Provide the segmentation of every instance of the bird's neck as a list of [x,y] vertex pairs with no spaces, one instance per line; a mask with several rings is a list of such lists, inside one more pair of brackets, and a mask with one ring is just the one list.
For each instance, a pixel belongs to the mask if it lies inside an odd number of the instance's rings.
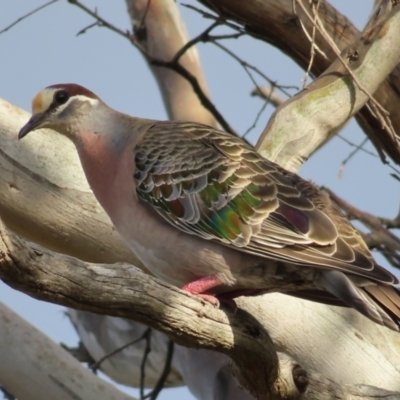
[[[81,135],[82,139],[77,145],[78,151],[82,165],[88,181],[97,199],[111,217],[126,198],[133,198],[135,191],[133,178],[134,164],[134,158],[132,154],[134,143],[129,144],[129,137],[125,136],[117,137],[113,137],[92,132],[85,132]],[[132,182],[131,186],[126,183]]]

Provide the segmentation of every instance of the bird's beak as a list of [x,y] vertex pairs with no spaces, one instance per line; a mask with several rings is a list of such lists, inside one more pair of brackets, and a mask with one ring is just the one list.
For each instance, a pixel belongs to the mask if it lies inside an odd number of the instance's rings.
[[39,128],[45,121],[47,116],[45,113],[39,113],[32,115],[32,116],[27,123],[23,126],[18,135],[19,140],[26,136],[28,133]]

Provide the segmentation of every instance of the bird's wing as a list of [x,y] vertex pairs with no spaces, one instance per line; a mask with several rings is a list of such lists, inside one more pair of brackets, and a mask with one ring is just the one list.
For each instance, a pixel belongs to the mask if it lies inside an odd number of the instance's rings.
[[135,149],[135,170],[134,177],[139,198],[153,208],[171,224],[188,233],[219,242],[238,250],[264,257],[302,265],[341,270],[391,284],[396,280],[390,273],[377,265],[361,237],[324,192],[319,191],[315,186],[262,157],[239,139],[220,131],[198,124],[178,122],[161,122],[152,126],[143,136]]

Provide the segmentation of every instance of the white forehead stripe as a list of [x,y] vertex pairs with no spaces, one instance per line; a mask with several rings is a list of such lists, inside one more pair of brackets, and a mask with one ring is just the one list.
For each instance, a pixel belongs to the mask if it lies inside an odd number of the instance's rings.
[[84,102],[88,102],[94,105],[98,103],[98,99],[94,99],[83,95],[74,95],[70,97],[67,102],[61,105],[58,105],[54,112],[55,114],[59,114],[60,113],[67,108],[72,101],[78,100]]

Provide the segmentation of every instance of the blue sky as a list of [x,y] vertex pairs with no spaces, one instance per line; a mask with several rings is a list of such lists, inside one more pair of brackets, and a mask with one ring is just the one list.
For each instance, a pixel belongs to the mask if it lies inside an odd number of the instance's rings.
[[[31,100],[38,90],[51,84],[66,82],[80,83],[92,90],[111,106],[120,111],[145,118],[166,119],[166,114],[154,78],[137,50],[125,39],[104,28],[95,28],[80,36],[76,33],[93,22],[90,17],[66,1],[61,0],[24,21],[0,36],[1,65],[0,96],[11,103],[29,111]],[[343,140],[336,138],[307,161],[300,172],[302,176],[329,187],[339,195],[362,209],[381,216],[393,217],[398,213],[399,199],[398,183],[390,175],[391,169],[382,165],[378,159],[364,153],[358,153],[346,167],[343,177],[339,180],[339,170],[341,163],[352,150]],[[248,96],[254,86],[242,68],[234,61],[210,44],[199,44],[201,59],[213,101],[236,131],[244,133],[251,124],[262,105],[261,100]],[[77,337],[61,307],[34,300],[0,283],[0,300],[9,306],[56,341],[73,345],[77,344]],[[225,43],[239,55],[262,70],[266,75],[284,85],[300,86],[304,73],[287,57],[267,44],[248,38]],[[130,22],[124,1],[86,0],[85,4],[122,29],[130,29]],[[0,30],[22,15],[42,4],[45,0],[0,0]],[[361,29],[372,9],[373,0],[337,0],[331,2],[352,20]],[[192,11],[181,7],[191,37],[201,32],[209,23]],[[354,120],[343,130],[343,135],[353,142],[360,143],[364,137]],[[162,393],[160,400],[192,398],[186,389],[172,389]],[[269,106],[250,136],[253,141],[264,127],[273,109]],[[377,257],[382,266],[387,266],[386,260]],[[193,0],[186,0],[185,3],[198,4]],[[367,149],[374,151],[371,145],[367,145]]]

